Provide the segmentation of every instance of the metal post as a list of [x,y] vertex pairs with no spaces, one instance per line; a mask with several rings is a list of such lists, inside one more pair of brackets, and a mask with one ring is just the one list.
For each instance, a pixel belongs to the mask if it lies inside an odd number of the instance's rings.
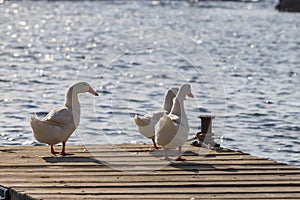
[[3,187],[0,186],[0,199],[3,200],[10,200],[11,199],[9,195],[9,190],[7,188]]
[[198,117],[201,119],[201,132],[206,134],[208,133],[212,133],[212,119],[216,118],[214,116],[206,115],[202,115]]
[[196,134],[196,138],[199,140],[195,142],[194,141],[193,145],[202,147],[202,146],[210,148],[213,147],[220,147],[220,145],[214,142],[214,140],[212,130],[212,119],[216,118],[214,117],[216,116],[208,115],[202,115],[198,117],[201,119],[201,132],[199,132]]

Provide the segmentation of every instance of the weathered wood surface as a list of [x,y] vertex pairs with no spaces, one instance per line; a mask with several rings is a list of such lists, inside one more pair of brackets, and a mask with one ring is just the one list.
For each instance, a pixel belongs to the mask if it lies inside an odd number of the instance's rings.
[[197,147],[187,146],[184,156],[188,160],[183,162],[161,160],[162,151],[153,151],[150,145],[121,145],[116,148],[109,146],[90,146],[86,149],[82,146],[71,146],[66,149],[75,154],[71,156],[52,156],[49,152],[49,147],[38,147],[20,146],[0,147],[0,185],[10,188],[11,199],[300,199],[300,168],[290,166],[239,152],[224,149],[219,151],[206,151]]

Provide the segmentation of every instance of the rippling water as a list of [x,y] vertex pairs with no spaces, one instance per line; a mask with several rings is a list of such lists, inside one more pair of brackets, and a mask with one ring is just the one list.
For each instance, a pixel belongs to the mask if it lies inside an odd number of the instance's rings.
[[[52,108],[63,103],[66,88],[76,81],[85,80],[91,83],[101,95],[97,99],[85,93],[79,96],[82,107],[82,119],[77,131],[70,139],[69,144],[94,143],[146,143],[151,142],[138,134],[132,120],[133,113],[142,113],[160,108],[163,94],[168,87],[177,86],[188,81],[193,87],[196,98],[186,100],[186,107],[191,127],[189,135],[193,136],[197,131],[200,122],[197,116],[201,114],[214,114],[218,117],[213,122],[213,130],[223,146],[295,165],[300,166],[300,123],[300,70],[299,37],[300,25],[298,13],[280,13],[274,10],[276,1],[242,2],[201,2],[196,4],[187,2],[170,2],[74,1],[10,1],[0,5],[1,18],[0,53],[0,104],[0,145],[39,145],[33,140],[28,117],[34,113],[42,117]],[[154,29],[143,29],[146,27],[157,27]]]

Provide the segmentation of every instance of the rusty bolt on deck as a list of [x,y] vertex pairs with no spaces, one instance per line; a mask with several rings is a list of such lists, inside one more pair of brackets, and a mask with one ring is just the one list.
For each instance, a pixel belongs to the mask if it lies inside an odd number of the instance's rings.
[[198,132],[194,138],[192,139],[198,139],[198,141],[195,141],[191,144],[198,147],[215,148],[220,148],[220,144],[214,142],[214,135],[212,132],[212,119],[216,118],[214,117],[216,116],[208,115],[200,115],[199,117],[201,120],[201,132]]

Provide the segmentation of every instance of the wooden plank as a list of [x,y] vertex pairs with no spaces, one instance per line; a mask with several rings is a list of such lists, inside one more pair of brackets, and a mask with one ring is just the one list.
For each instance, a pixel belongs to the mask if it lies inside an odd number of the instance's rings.
[[[149,152],[145,152],[137,154],[131,153],[129,154],[128,152],[124,153],[109,152],[107,153],[94,153],[90,155],[92,157],[88,160],[87,160],[86,155],[87,157],[87,153],[76,153],[76,156],[72,157],[64,157],[67,158],[77,160],[79,161],[89,161],[92,162],[91,158],[97,158],[106,160],[110,158],[113,160],[122,158],[125,162],[128,159],[137,157],[140,158],[144,158],[142,159],[146,161],[149,160],[159,160],[163,157],[163,153],[161,152],[156,154],[158,155],[152,155],[155,153]],[[191,160],[200,160],[204,161],[208,160],[215,161],[223,161],[232,160],[241,161],[245,160],[252,161],[254,160],[262,162],[276,162],[262,158],[259,158],[254,156],[248,155],[231,155],[233,154],[227,155],[208,155],[204,156],[199,154],[189,155],[189,153],[184,153],[183,157],[184,156],[188,156]],[[52,158],[54,163],[55,159],[55,158],[59,160],[62,157],[49,155],[50,156],[42,155],[33,155],[29,156],[19,156],[19,160],[24,160],[30,158],[38,160],[38,157],[48,158],[48,159]],[[11,158],[16,158],[16,157],[15,153],[11,153],[4,156],[12,163],[17,161],[14,160],[9,160]]]
[[[265,193],[261,194],[262,193],[256,194],[247,194],[241,193],[243,194],[195,194],[191,195],[187,194],[178,194],[174,195],[166,194],[145,194],[125,195],[127,194],[121,195],[103,195],[99,196],[98,194],[88,194],[78,195],[68,194],[64,194],[64,199],[88,199],[86,200],[93,199],[102,199],[100,200],[109,199],[129,199],[127,200],[134,199],[152,200],[155,199],[191,199],[189,200],[195,199],[208,200],[215,199],[213,200],[233,199],[242,200],[240,199],[247,200],[265,200],[270,199],[274,200],[291,199],[298,199],[300,198],[300,194],[294,194],[294,198],[290,198],[289,194],[284,193],[268,194]],[[61,198],[61,194],[49,194],[46,199],[52,200],[56,200]],[[40,199],[44,197],[44,195],[36,194],[33,195]]]
[[[285,175],[299,175],[299,169],[275,169],[277,170],[269,169],[244,169],[242,168],[238,170],[223,168],[225,169],[218,168],[220,169],[212,169],[190,170],[185,170],[175,169],[174,171],[172,167],[172,170],[160,170],[159,174],[163,175],[178,175],[176,176],[193,174],[196,175],[224,175],[245,175],[243,176],[250,175],[270,175],[274,174]],[[93,174],[97,174],[103,176],[117,175],[126,174],[130,174],[134,175],[138,174],[142,174],[146,176],[149,171],[137,171],[137,173],[125,172],[121,173],[118,171],[108,168],[98,168],[94,166],[90,166],[86,168],[79,168],[75,165],[74,168],[61,166],[61,167],[42,167],[45,169],[27,167],[15,168],[6,169],[4,172],[4,176],[6,174],[6,170],[9,174],[9,171],[15,170],[15,174],[19,172],[29,172],[27,173],[33,172],[37,172],[46,170],[46,168],[50,171],[45,171],[50,174],[57,173],[54,171],[60,171],[61,174],[69,172],[75,173],[79,175],[81,173],[90,172]],[[151,174],[157,174],[158,172],[155,171]]]
[[[199,199],[291,199],[300,198],[300,168],[295,167],[235,151],[224,149],[220,151],[207,151],[203,155],[204,151],[194,147],[188,147],[184,155],[188,160],[184,162],[171,162],[161,161],[162,151],[153,151],[151,145],[118,145],[118,149],[105,146],[95,146],[88,146],[96,152],[91,153],[81,146],[71,146],[67,148],[71,152],[75,152],[75,156],[57,157],[49,155],[49,147],[0,147],[0,156],[7,158],[7,162],[0,162],[0,170],[1,184],[11,188],[11,194],[17,199],[27,199],[31,197],[35,199],[157,199]],[[177,151],[173,151],[175,156]]]
[[276,180],[270,181],[231,181],[221,180],[220,183],[212,182],[203,182],[199,180],[187,181],[162,181],[158,182],[142,181],[134,181],[136,182],[130,180],[126,181],[117,181],[111,182],[95,181],[97,180],[85,182],[84,180],[78,181],[80,180],[61,180],[58,182],[54,180],[41,181],[38,179],[33,179],[32,182],[21,182],[23,181],[11,183],[11,181],[4,182],[1,184],[8,184],[12,187],[21,189],[22,188],[27,188],[29,187],[34,188],[38,188],[42,189],[51,187],[52,188],[82,188],[84,182],[84,187],[87,188],[119,187],[132,187],[136,188],[141,186],[154,188],[159,187],[165,188],[166,187],[172,188],[177,187],[281,187],[281,188],[286,186],[291,187],[300,187],[300,181],[293,180],[287,181],[280,181]]
[[161,182],[170,181],[168,182],[178,181],[182,182],[187,181],[215,182],[224,181],[272,181],[300,181],[300,175],[278,175],[274,174],[273,176],[267,175],[241,175],[237,174],[233,175],[211,175],[207,176],[199,175],[192,175],[188,176],[175,174],[171,174],[167,176],[163,174],[152,174],[148,176],[144,175],[123,175],[119,174],[115,175],[108,175],[104,176],[103,174],[93,173],[76,174],[76,177],[73,177],[74,173],[58,173],[54,174],[44,173],[39,173],[29,174],[25,172],[21,172],[16,176],[12,176],[16,173],[7,174],[0,177],[6,178],[10,177],[10,179],[4,181],[9,182],[31,182],[37,179],[41,182],[57,182],[57,178],[59,177],[60,182],[77,182],[88,181],[89,183],[98,182],[113,182],[128,181],[132,182],[147,181],[158,183]]
[[59,192],[61,194],[94,194],[96,193],[100,195],[119,194],[163,194],[174,194],[172,195],[181,194],[213,194],[236,193],[289,193],[293,194],[296,193],[300,193],[300,188],[296,186],[284,186],[262,187],[255,187],[251,186],[247,187],[227,187],[229,186],[221,187],[204,187],[193,187],[193,184],[185,187],[168,187],[170,186],[165,187],[161,186],[155,187],[144,187],[143,185],[132,187],[124,185],[123,187],[111,186],[113,187],[81,187],[83,186],[77,188],[73,187],[37,187],[25,187],[15,188],[21,191],[30,191],[30,193],[47,194],[55,194]]

